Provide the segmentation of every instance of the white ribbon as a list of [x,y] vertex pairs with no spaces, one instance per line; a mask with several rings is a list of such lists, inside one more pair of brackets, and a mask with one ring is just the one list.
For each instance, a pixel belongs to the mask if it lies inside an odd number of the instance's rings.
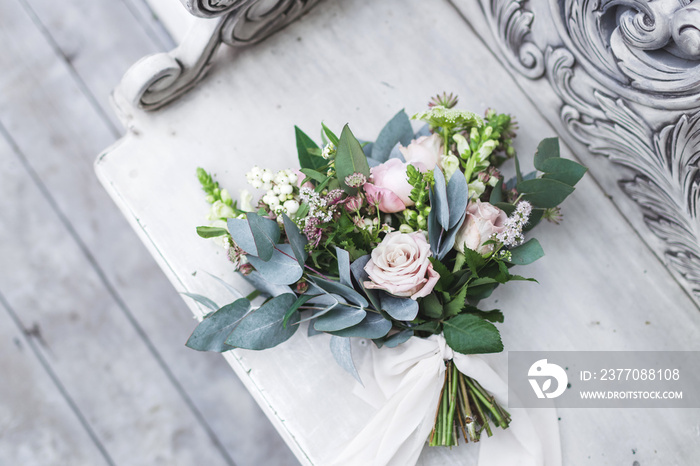
[[[331,464],[341,466],[410,466],[415,465],[433,427],[440,394],[444,380],[445,360],[452,359],[460,372],[475,379],[503,405],[508,395],[507,385],[493,369],[479,356],[470,356],[452,352],[441,334],[427,339],[413,338],[395,348],[369,348],[369,363],[360,367],[365,388],[356,393],[370,404],[378,408],[377,413]],[[513,417],[507,430],[497,429],[492,437],[481,436],[478,466],[562,466],[558,424],[554,408],[524,409],[508,409]]]

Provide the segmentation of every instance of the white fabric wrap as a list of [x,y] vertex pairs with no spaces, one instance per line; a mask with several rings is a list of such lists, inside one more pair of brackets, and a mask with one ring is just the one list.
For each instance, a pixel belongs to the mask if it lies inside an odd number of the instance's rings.
[[[501,378],[481,357],[454,353],[440,334],[427,339],[413,338],[395,348],[377,348],[370,344],[368,359],[359,367],[365,387],[355,392],[378,410],[372,419],[331,463],[338,466],[410,466],[415,465],[433,427],[437,407],[446,369],[444,361],[452,359],[460,372],[475,379],[504,406],[508,395],[507,385]],[[512,419],[508,430],[497,428],[489,439],[484,431],[480,441],[479,466],[562,466],[558,424],[554,408],[522,409],[509,409]]]

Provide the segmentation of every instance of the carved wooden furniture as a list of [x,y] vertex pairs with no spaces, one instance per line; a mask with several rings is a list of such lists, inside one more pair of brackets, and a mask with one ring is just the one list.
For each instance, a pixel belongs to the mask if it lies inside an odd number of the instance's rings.
[[[488,105],[516,115],[521,124],[516,147],[524,157],[531,155],[540,139],[558,133],[569,147],[563,151],[590,166],[590,173],[564,206],[564,224],[542,226],[538,235],[548,255],[528,270],[541,284],[515,284],[499,291],[490,303],[506,311],[506,323],[501,326],[508,350],[700,350],[698,300],[700,281],[698,231],[698,94],[696,6],[685,1],[652,1],[462,0],[430,2],[406,0],[322,2],[301,19],[265,41],[260,40],[309,10],[316,1],[184,1],[189,11],[209,19],[198,20],[181,46],[170,53],[145,58],[131,69],[113,96],[118,112],[128,131],[124,138],[101,154],[96,164],[97,174],[178,290],[205,294],[221,304],[231,296],[203,271],[220,276],[246,292],[250,287],[234,276],[218,247],[197,237],[194,228],[203,222],[206,209],[194,173],[197,166],[208,168],[233,192],[245,186],[244,172],[256,163],[279,169],[294,164],[294,123],[312,135],[322,119],[333,128],[349,122],[357,136],[373,139],[381,124],[404,106],[411,112],[422,110],[428,97],[443,89],[460,94],[460,107],[482,112]],[[287,343],[266,352],[232,351],[225,356],[303,464],[327,464],[330,446],[341,446],[371,417],[373,410],[352,394],[352,380],[333,362],[325,336],[308,338],[300,332]],[[692,411],[614,410],[560,410],[564,464],[653,464],[686,464],[700,452],[695,437],[696,421]],[[476,448],[426,449],[419,464],[474,464]],[[204,313],[190,301],[195,316]]]

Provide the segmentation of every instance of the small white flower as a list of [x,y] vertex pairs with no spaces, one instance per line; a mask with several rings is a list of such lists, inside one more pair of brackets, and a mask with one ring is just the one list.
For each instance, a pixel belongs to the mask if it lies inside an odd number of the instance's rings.
[[255,210],[252,204],[253,199],[252,194],[247,190],[245,189],[240,191],[239,206],[238,204],[239,209],[248,212]]
[[281,185],[277,186],[279,187],[280,194],[287,195],[292,194],[294,189],[292,185],[288,184],[283,184],[285,185]]

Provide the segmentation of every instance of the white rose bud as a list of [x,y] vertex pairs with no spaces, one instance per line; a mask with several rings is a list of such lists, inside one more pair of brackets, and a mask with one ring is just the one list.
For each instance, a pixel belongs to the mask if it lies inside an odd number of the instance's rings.
[[249,191],[244,189],[240,193],[239,205],[239,209],[248,212],[255,210],[252,204],[253,199],[252,195]]
[[453,175],[458,169],[460,165],[459,159],[451,152],[447,155],[442,157],[441,161],[441,165],[444,171],[446,180],[450,180]]

